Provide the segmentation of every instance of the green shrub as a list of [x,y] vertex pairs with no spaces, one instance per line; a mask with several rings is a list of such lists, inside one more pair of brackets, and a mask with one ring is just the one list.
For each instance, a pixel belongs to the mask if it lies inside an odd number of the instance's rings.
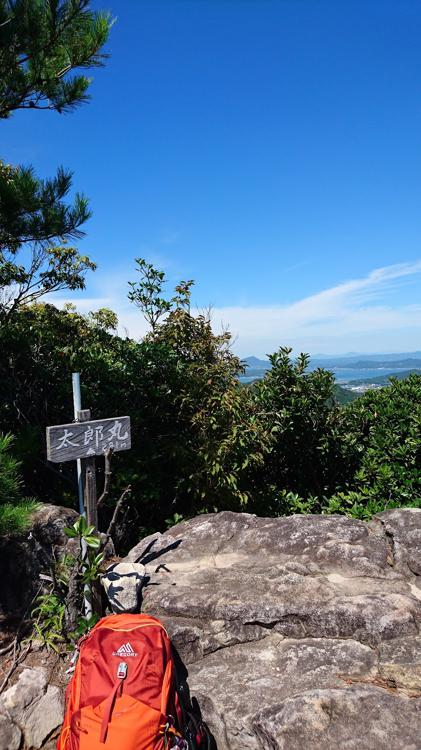
[[31,518],[34,513],[39,507],[39,503],[33,500],[24,500],[15,505],[8,503],[0,506],[0,536],[7,534],[22,532],[30,528]]
[[13,442],[13,436],[10,434],[0,434],[0,505],[7,503],[12,503],[18,501],[21,497],[22,481],[19,475],[20,462],[11,454],[11,446]]
[[117,317],[105,309],[83,317],[72,309],[60,310],[42,303],[20,309],[0,332],[0,429],[10,430],[17,436],[13,451],[22,460],[23,489],[19,484],[17,465],[8,450],[3,450],[3,501],[13,504],[25,493],[58,503],[75,505],[77,492],[74,462],[55,467],[46,461],[45,426],[69,422],[73,415],[71,372],[81,371],[83,406],[91,408],[93,419],[129,413],[132,423],[132,450],[113,456],[113,486],[116,496],[130,483],[132,487],[132,504],[121,526],[125,531],[118,544],[127,545],[137,540],[141,529],[163,529],[173,519],[221,509],[253,511],[261,515],[281,515],[300,512],[346,513],[363,518],[390,506],[416,504],[421,496],[420,475],[421,376],[415,375],[369,393],[344,406],[338,405],[333,373],[322,369],[310,372],[307,354],[292,360],[290,348],[282,348],[270,357],[272,368],[260,382],[242,388],[238,379],[243,370],[241,362],[232,352],[229,333],[214,334],[208,314],[193,315],[190,310],[190,282],[182,282],[168,300],[163,295],[164,275],[139,260],[140,281],[130,284],[130,297],[151,322],[151,332],[139,342],[116,335]]
[[28,499],[22,499],[22,481],[19,474],[20,462],[10,453],[13,438],[10,434],[0,435],[0,535],[24,531],[29,527],[31,517],[38,507],[38,505],[34,500]]
[[255,506],[259,513],[279,515],[295,512],[294,498],[322,497],[336,490],[348,468],[348,449],[341,440],[343,417],[343,410],[336,401],[334,377],[331,372],[321,369],[309,372],[309,355],[301,354],[295,361],[291,357],[291,348],[282,348],[270,357],[272,367],[261,381],[255,383],[251,389],[252,396],[262,430],[266,430],[270,437],[270,449],[265,452],[263,460],[254,477],[254,483],[257,490]]
[[389,386],[369,391],[344,409],[345,418],[343,442],[352,443],[354,471],[343,491],[348,494],[347,502],[365,507],[372,503],[381,509],[399,506],[410,506],[418,503],[421,498],[421,375],[412,374],[407,378],[400,380],[391,377]]

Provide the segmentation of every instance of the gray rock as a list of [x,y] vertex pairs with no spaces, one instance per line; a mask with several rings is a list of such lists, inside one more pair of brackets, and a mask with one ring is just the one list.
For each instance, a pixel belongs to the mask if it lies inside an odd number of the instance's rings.
[[[79,539],[69,539],[64,532],[64,527],[73,525],[79,514],[72,509],[51,505],[43,505],[33,515],[31,528],[23,534],[0,537],[0,615],[16,617],[21,616],[34,596],[38,592],[40,584],[40,574],[50,574],[51,563],[66,554],[77,556],[80,552]],[[116,554],[112,540],[108,540],[103,551],[106,559]],[[104,542],[106,534],[99,534]]]
[[46,566],[46,558],[40,545],[34,540],[21,537],[11,537],[5,536],[0,538],[0,614],[4,616],[21,616],[38,589],[40,581],[39,575]]
[[22,735],[20,729],[13,723],[9,714],[5,709],[0,709],[0,750],[18,750],[21,744]]
[[382,750],[393,746],[408,750],[421,749],[421,592],[417,558],[421,527],[421,510],[407,509],[379,514],[370,524],[340,516],[298,516],[270,519],[228,512],[200,516],[142,540],[129,554],[127,560],[143,562],[150,583],[143,592],[143,610],[162,618],[189,672],[189,683],[216,738],[219,750],[296,749]]
[[79,516],[75,510],[59,506],[45,504],[34,514],[32,525],[32,533],[41,545],[51,548],[57,545],[62,547],[67,544],[68,538],[64,532],[64,528],[73,525]]
[[382,643],[379,648],[379,674],[386,680],[393,684],[398,688],[421,694],[421,635],[410,638],[398,638]]
[[420,509],[396,509],[380,513],[375,517],[374,522],[381,523],[384,529],[390,547],[390,551],[395,568],[399,570],[421,576],[421,527],[419,519]]
[[79,515],[73,510],[52,505],[43,505],[33,515],[31,528],[27,532],[17,535],[4,536],[0,538],[0,614],[7,616],[21,616],[36,593],[39,589],[41,573],[50,573],[50,564],[54,551],[58,556],[63,553],[64,548],[67,538],[63,531],[64,526],[72,524]]
[[145,571],[144,565],[139,563],[127,562],[120,562],[109,566],[101,579],[103,585],[113,612],[117,613],[138,611],[139,605],[140,592],[144,581]]
[[63,700],[61,692],[58,687],[47,685],[47,671],[42,668],[27,668],[22,671],[17,682],[0,696],[0,713],[10,717],[11,726],[16,728],[14,738],[19,731],[19,737],[23,735],[25,748],[41,748],[46,739],[50,736],[52,732],[60,726],[63,718]]
[[357,686],[343,689],[311,690],[302,695],[292,696],[279,704],[261,712],[253,721],[253,728],[262,748],[266,750],[292,750],[338,748],[342,750],[389,750],[394,747],[403,750],[420,750],[420,722],[419,705],[415,707],[409,698],[392,694],[378,688]]

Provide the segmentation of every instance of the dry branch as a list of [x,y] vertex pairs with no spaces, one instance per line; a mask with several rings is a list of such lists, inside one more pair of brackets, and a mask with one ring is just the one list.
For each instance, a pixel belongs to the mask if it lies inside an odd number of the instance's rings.
[[112,472],[111,471],[111,460],[113,452],[113,448],[107,448],[104,453],[105,464],[104,471],[104,486],[103,491],[97,502],[97,508],[101,505],[104,500],[108,497],[110,488]]
[[125,488],[116,504],[113,515],[103,541],[101,545],[101,549],[104,549],[112,534],[114,530],[116,524],[117,518],[124,501],[131,491],[131,484]]

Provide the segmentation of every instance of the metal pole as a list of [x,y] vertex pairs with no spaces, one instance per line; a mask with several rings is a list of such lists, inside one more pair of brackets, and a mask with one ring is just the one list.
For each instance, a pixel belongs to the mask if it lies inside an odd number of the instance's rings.
[[[80,377],[80,373],[72,373],[73,404],[74,406],[74,417],[76,421],[79,421],[80,412],[82,411],[81,398]],[[86,516],[84,502],[84,492],[81,460],[77,459],[77,474],[79,505],[79,511],[80,515]],[[85,616],[88,620],[92,615],[92,611],[91,594],[89,585],[85,585],[84,590],[84,604]],[[88,552],[86,542],[82,539],[81,546],[82,559],[86,560]]]
[[[73,400],[74,408],[74,417],[77,422],[78,419],[78,412],[82,411],[81,398],[80,377],[80,373],[72,373]],[[81,460],[77,458],[77,479],[78,485],[79,507],[79,511],[80,515],[85,515],[84,500],[84,493]]]

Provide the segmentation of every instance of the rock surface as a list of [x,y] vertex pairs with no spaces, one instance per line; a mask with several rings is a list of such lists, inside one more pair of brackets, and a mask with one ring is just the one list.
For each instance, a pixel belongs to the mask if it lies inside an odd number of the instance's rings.
[[64,526],[72,525],[79,515],[71,509],[50,505],[44,505],[34,514],[31,528],[23,534],[0,537],[0,615],[5,617],[9,616],[16,617],[21,616],[39,588],[40,582],[39,576],[42,571],[50,573],[50,563],[54,551],[61,551],[68,540],[63,531]]
[[116,613],[128,612],[129,613],[137,611],[139,604],[139,597],[145,573],[145,569],[143,565],[139,563],[125,562],[119,562],[108,567],[106,573],[102,576],[101,581],[107,595],[112,611]]
[[64,532],[64,527],[70,527],[77,519],[79,515],[74,509],[46,504],[41,506],[37,512],[33,515],[32,533],[39,543],[46,548],[51,548],[56,546],[63,547],[70,541]]
[[[79,516],[74,509],[47,504],[42,506],[33,514],[31,527],[25,533],[0,537],[0,620],[22,616],[35,594],[39,591],[41,573],[50,574],[51,563],[66,554],[77,556],[80,552],[79,539],[69,539],[64,532],[65,526],[72,526]],[[106,558],[112,557],[115,553],[113,542],[108,540],[103,551]],[[100,534],[101,539],[105,539],[105,534]]]
[[421,509],[404,509],[380,513],[369,524],[339,516],[299,516],[271,519],[227,512],[201,516],[144,539],[128,554],[128,561],[144,563],[149,582],[144,591],[142,610],[162,618],[187,668],[189,683],[215,736],[219,750],[300,750],[304,748],[360,750],[421,750]]
[[19,677],[18,681],[0,696],[0,750],[18,750],[22,745],[26,748],[36,749],[41,748],[52,733],[61,725],[63,714],[63,702],[61,690],[57,687],[47,684],[47,671],[41,668],[23,669]]

